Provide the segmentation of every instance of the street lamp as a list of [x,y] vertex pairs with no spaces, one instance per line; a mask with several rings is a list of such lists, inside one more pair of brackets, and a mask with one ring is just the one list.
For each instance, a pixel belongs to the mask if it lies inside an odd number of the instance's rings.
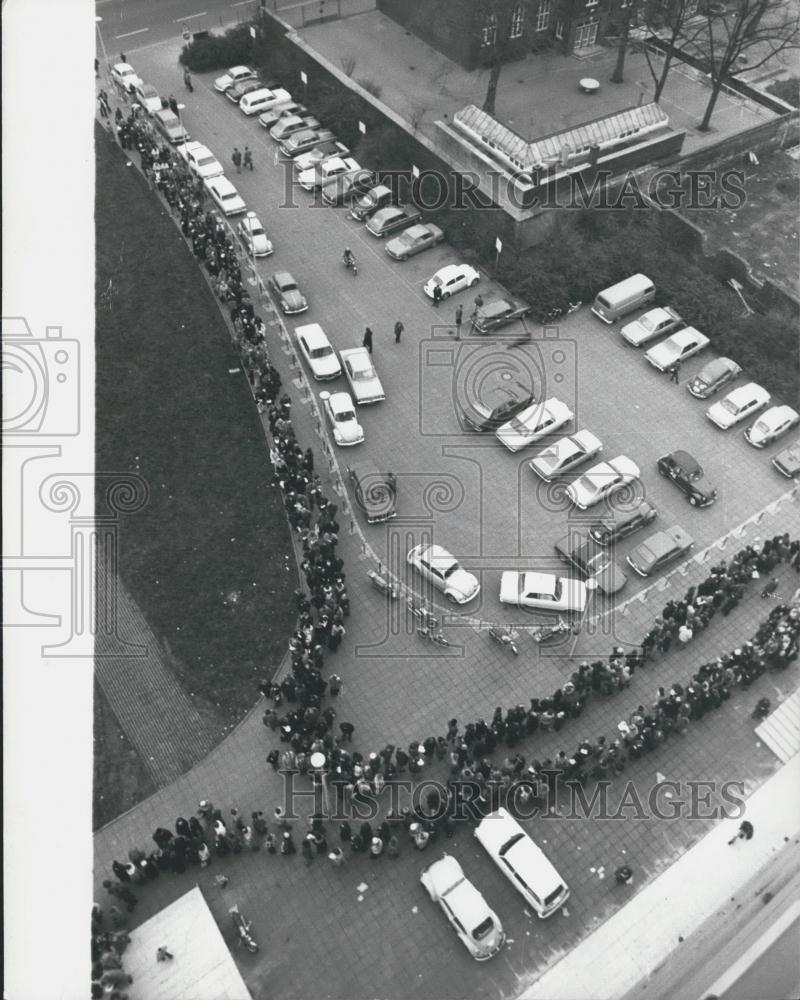
[[586,581],[587,598],[582,613],[581,617],[572,645],[569,655],[569,659],[573,659],[579,636],[583,630],[584,623],[588,615],[589,606],[594,592],[598,587],[598,582],[594,577],[590,577]]
[[95,17],[96,23],[96,29],[101,49],[106,66],[106,74],[108,75],[110,64],[108,56],[105,47],[100,25],[103,19],[100,15]]
[[322,751],[317,751],[310,755],[310,763],[315,775],[320,779],[323,795],[323,802],[326,816],[330,816],[327,781],[327,773],[325,769],[326,761],[326,756]]

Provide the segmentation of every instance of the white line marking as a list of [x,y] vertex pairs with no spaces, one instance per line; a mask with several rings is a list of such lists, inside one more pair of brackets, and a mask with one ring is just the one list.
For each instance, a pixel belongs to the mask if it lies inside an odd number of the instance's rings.
[[149,28],[147,27],[115,36],[115,40],[133,36],[149,31]]
[[255,2],[255,0],[238,0],[238,2],[232,4],[231,7],[236,7],[250,4]]
[[181,23],[188,20],[200,17],[207,16],[207,12],[201,12],[194,14],[185,16],[175,19],[173,23]]

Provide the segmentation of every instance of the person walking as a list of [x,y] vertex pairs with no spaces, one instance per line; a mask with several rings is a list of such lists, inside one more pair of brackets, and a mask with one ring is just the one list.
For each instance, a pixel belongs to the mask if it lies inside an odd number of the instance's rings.
[[193,86],[190,74],[188,70],[185,70],[183,76],[184,83],[186,88],[189,92],[193,92]]
[[373,348],[373,333],[369,327],[366,327],[362,342],[362,346],[366,348],[370,354],[372,354]]
[[404,330],[404,324],[399,320],[397,320],[394,326],[394,330],[395,342],[396,344],[400,343],[401,337]]
[[671,383],[679,384],[680,361],[676,361],[669,369],[670,379]]
[[170,110],[178,117],[179,109],[177,100],[174,95],[170,95],[167,102]]
[[252,152],[248,146],[245,146],[243,157],[243,164],[246,169],[253,170],[254,168],[252,158]]
[[164,946],[162,946],[157,949],[156,956],[158,962],[172,960],[175,956]]
[[462,323],[463,313],[463,306],[459,304],[456,311],[455,315],[456,335],[456,341],[460,340],[461,327]]
[[433,306],[437,308],[442,298],[442,293],[440,285],[435,285],[432,294]]
[[338,725],[344,741],[352,742],[352,738],[355,727],[351,722],[343,722]]
[[94,60],[94,67],[96,79],[100,77],[100,65],[99,61],[96,57]]
[[736,835],[727,842],[729,846],[733,845],[736,841],[741,839],[748,840],[752,839],[754,832],[753,824],[746,820],[743,820]]
[[346,864],[346,858],[343,851],[340,847],[335,847],[328,855],[329,860],[334,867],[340,867]]
[[242,155],[238,148],[239,147],[234,147],[232,155],[232,161],[236,169],[237,173],[241,173]]

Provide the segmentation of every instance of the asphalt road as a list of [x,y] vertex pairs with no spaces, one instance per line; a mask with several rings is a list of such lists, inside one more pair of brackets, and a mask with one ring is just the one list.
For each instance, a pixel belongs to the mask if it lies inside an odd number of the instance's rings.
[[144,47],[173,38],[182,42],[181,34],[184,24],[192,31],[216,30],[233,22],[250,19],[257,5],[255,0],[165,0],[95,0],[96,15],[102,18],[99,28],[108,56],[112,63],[116,62],[120,49],[128,55]]

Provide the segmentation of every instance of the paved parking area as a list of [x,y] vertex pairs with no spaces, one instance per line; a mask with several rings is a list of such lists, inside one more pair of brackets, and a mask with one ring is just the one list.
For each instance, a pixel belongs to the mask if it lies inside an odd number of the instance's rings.
[[[569,881],[573,895],[565,913],[544,924],[527,917],[519,899],[465,830],[446,844],[501,915],[511,938],[507,949],[486,967],[473,964],[416,882],[434,850],[419,858],[406,847],[399,861],[355,859],[342,871],[260,853],[216,862],[198,877],[220,924],[234,900],[252,920],[262,952],[236,958],[253,995],[284,997],[500,997],[516,995],[535,970],[554,960],[624,899],[604,873],[629,858],[644,879],[669,863],[706,828],[707,822],[578,823],[540,820],[530,827]],[[423,298],[419,282],[449,257],[445,246],[399,266],[387,260],[381,245],[339,211],[311,207],[302,193],[295,208],[276,209],[284,190],[282,175],[272,162],[272,140],[211,89],[209,79],[200,77],[183,113],[188,129],[229,165],[232,147],[251,145],[257,170],[233,179],[250,206],[259,212],[277,249],[259,273],[288,267],[310,294],[312,305],[302,322],[321,322],[337,348],[359,345],[365,324],[375,331],[375,358],[389,398],[362,415],[367,437],[363,453],[381,464],[390,462],[401,479],[401,533],[431,529],[486,577],[484,614],[496,614],[496,573],[506,560],[545,559],[569,522],[565,509],[545,509],[529,491],[531,474],[497,444],[454,433],[452,371],[460,362],[443,365],[444,385],[427,381],[426,344],[468,354],[472,342],[455,343],[437,324],[456,303],[434,310]],[[524,355],[539,380],[573,405],[578,422],[602,436],[609,456],[624,450],[641,465],[664,524],[679,522],[696,535],[698,550],[786,490],[763,454],[750,450],[738,434],[717,435],[683,387],[671,386],[584,309],[551,338],[538,334]],[[387,617],[384,601],[366,582],[356,534],[342,540],[354,610],[349,634],[333,663],[346,682],[336,712],[356,722],[356,745],[363,751],[441,732],[452,714],[464,722],[550,690],[574,669],[563,648],[541,657],[528,642],[517,659],[466,627],[459,648],[421,657],[419,643],[400,615]],[[277,776],[261,762],[269,744],[256,709],[246,722],[193,771],[99,833],[96,842],[98,873],[174,815],[188,815],[205,796],[223,808],[271,810],[280,793]],[[753,702],[765,692],[777,699],[797,685],[796,671],[769,678],[660,751],[631,766],[626,776],[645,789],[662,773],[670,778],[739,779],[750,789],[775,769],[773,756],[754,742],[749,716]],[[766,607],[753,592],[735,615],[717,622],[684,653],[660,660],[617,699],[593,700],[579,723],[552,737],[525,742],[520,752],[541,757],[613,729],[618,719],[652,698],[656,685],[686,677],[698,664],[748,637]],[[658,480],[652,467],[657,454],[680,445],[695,451],[721,489],[721,499],[711,510],[696,512]],[[704,566],[693,565],[664,592],[618,619],[626,640],[635,642],[663,602],[705,574]],[[166,47],[138,52],[135,63],[142,76],[167,94],[178,87],[173,51]],[[192,876],[164,876],[145,891],[136,919],[154,912],[183,891]],[[741,539],[798,528],[797,508],[783,505]],[[362,266],[355,283],[339,260],[344,244],[352,246]],[[294,391],[302,441],[312,443],[313,421]],[[608,650],[612,636],[582,637],[577,654]],[[394,535],[371,529],[370,544],[383,553]],[[406,326],[403,343],[395,347],[390,331],[398,317]],[[227,889],[215,890],[212,877],[223,872],[232,878]],[[479,350],[512,353],[495,337]],[[435,484],[449,475],[454,499]],[[420,399],[433,434],[420,424]],[[273,333],[273,345],[284,372],[287,366]]]

